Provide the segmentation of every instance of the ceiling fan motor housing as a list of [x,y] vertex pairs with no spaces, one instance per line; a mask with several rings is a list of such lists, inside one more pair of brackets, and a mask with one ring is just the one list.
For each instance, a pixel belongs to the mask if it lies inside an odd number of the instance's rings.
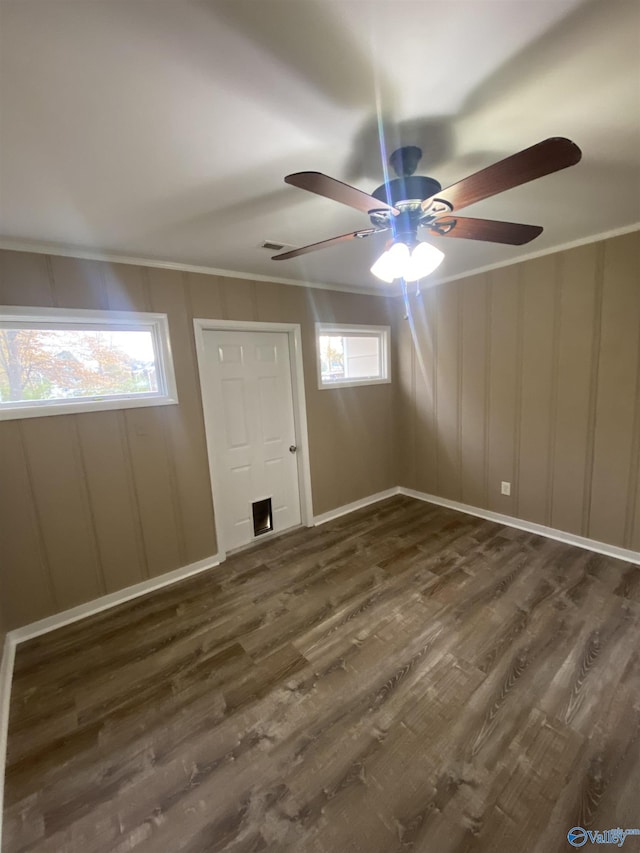
[[421,202],[441,191],[441,184],[430,177],[410,175],[394,179],[376,189],[371,195],[376,199],[398,209],[401,214],[393,214],[386,209],[382,211],[370,211],[370,221],[377,227],[390,227],[396,232],[411,232],[415,236],[418,227],[425,214],[421,207]]
[[404,146],[393,151],[389,158],[389,163],[398,177],[387,182],[376,189],[371,195],[377,199],[401,210],[409,210],[441,190],[440,183],[429,177],[413,175],[422,156],[422,150],[416,146]]
[[439,192],[442,185],[437,181],[429,177],[412,175],[396,178],[378,187],[371,195],[375,198],[392,206],[396,207],[403,202],[416,201],[420,202]]

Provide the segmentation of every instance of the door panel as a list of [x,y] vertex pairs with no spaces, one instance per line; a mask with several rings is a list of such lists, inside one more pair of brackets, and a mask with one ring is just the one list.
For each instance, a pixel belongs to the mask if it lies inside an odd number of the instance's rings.
[[282,398],[282,389],[278,387],[277,377],[263,376],[258,379],[259,405],[259,413],[262,429],[262,437],[265,444],[280,442],[283,430],[281,422],[281,411],[274,402]]
[[207,435],[216,483],[217,500],[215,510],[225,549],[237,548],[254,540],[252,505],[254,501],[271,498],[274,532],[300,524],[301,516],[297,456],[288,450],[296,443],[288,334],[279,332],[225,331],[204,331],[206,370],[204,374],[203,395]]
[[247,415],[244,384],[242,378],[222,379],[221,384],[224,420],[226,428],[224,438],[228,449],[246,447],[249,442],[249,432],[247,422]]

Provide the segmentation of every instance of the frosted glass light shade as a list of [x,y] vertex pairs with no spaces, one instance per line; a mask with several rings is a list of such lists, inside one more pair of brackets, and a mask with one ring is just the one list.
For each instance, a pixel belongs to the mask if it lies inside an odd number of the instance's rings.
[[410,258],[410,254],[408,246],[402,242],[396,242],[388,250],[383,253],[373,265],[370,270],[372,273],[385,282],[390,283],[396,278],[402,277],[405,268]]
[[430,274],[438,267],[444,258],[444,253],[435,247],[427,243],[420,243],[410,252],[409,248],[404,242],[396,242],[378,258],[371,268],[371,272],[383,281],[390,283],[397,278],[403,278],[407,281],[415,281]]
[[406,281],[415,281],[428,275],[434,271],[441,263],[444,258],[444,253],[432,245],[425,242],[421,242],[413,250],[404,271],[404,277]]

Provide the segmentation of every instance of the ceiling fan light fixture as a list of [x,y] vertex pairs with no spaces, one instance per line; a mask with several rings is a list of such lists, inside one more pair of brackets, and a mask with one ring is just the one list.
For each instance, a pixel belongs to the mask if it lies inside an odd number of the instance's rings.
[[415,281],[430,274],[438,267],[444,258],[444,253],[429,243],[418,243],[411,252],[406,242],[397,241],[377,259],[370,270],[375,276],[388,283],[398,278],[403,278],[407,281]]
[[416,281],[434,272],[442,262],[444,258],[444,253],[433,245],[425,242],[420,242],[413,250],[405,268],[403,277],[406,281],[411,282]]
[[370,269],[375,276],[388,283],[391,283],[396,278],[402,277],[404,271],[410,258],[410,254],[409,247],[403,242],[397,241],[377,259]]

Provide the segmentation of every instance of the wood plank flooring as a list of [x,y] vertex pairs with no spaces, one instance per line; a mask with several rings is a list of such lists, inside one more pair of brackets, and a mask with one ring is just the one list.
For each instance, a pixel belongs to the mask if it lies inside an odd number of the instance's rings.
[[[566,834],[572,826],[600,829],[640,827],[640,568],[412,499],[398,496],[314,529],[300,529],[234,556],[214,570],[18,646],[12,695],[5,798],[5,853],[196,853],[270,851],[393,853],[551,853],[569,850]],[[640,850],[640,836],[627,838],[623,850]]]

